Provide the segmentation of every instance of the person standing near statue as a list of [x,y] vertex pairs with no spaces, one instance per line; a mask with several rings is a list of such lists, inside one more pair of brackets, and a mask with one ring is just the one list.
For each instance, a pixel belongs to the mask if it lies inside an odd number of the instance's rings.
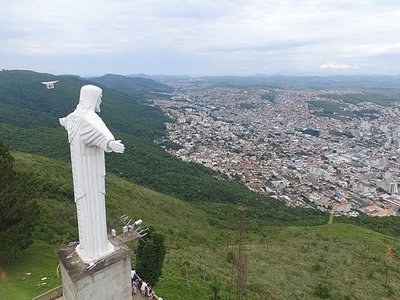
[[110,152],[123,153],[125,148],[120,140],[116,140],[103,121],[95,112],[100,112],[100,107],[102,95],[102,89],[93,85],[86,85],[81,88],[79,103],[74,112],[63,118],[59,119],[60,124],[67,130],[71,153],[71,160],[75,201],[77,210],[79,241],[76,251],[81,259],[85,263],[90,263],[100,259],[110,254],[114,251],[114,246],[108,241],[107,236],[105,198],[105,177],[106,173],[105,166],[104,152]]

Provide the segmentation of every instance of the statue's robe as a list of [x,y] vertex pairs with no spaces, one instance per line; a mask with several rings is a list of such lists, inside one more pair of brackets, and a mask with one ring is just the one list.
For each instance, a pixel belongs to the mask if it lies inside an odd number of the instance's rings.
[[89,263],[105,256],[113,252],[114,248],[107,238],[107,234],[105,204],[105,163],[104,152],[112,152],[107,143],[114,140],[114,137],[102,120],[94,111],[87,109],[78,109],[64,118],[60,118],[60,123],[68,132],[71,154],[72,171],[73,175],[74,194],[77,210],[79,237],[79,244],[76,249],[78,254],[84,262]]

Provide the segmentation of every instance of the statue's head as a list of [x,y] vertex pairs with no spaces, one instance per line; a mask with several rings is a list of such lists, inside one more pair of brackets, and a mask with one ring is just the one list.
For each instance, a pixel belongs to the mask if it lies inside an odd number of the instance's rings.
[[102,95],[102,89],[96,86],[92,85],[83,85],[80,91],[79,107],[88,109],[92,110],[96,112],[100,112],[100,106]]

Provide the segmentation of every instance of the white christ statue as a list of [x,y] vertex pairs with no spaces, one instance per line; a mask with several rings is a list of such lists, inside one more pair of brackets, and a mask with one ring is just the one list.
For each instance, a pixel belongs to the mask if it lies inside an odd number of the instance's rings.
[[108,241],[107,236],[105,198],[105,165],[104,152],[110,152],[123,153],[125,148],[120,140],[116,140],[103,121],[95,112],[100,112],[100,106],[102,94],[102,90],[98,87],[93,85],[86,85],[81,88],[79,103],[74,111],[66,117],[59,119],[60,123],[68,131],[68,139],[70,144],[74,194],[77,210],[79,241],[76,251],[84,263],[90,263],[100,259],[110,254],[114,251],[114,246]]

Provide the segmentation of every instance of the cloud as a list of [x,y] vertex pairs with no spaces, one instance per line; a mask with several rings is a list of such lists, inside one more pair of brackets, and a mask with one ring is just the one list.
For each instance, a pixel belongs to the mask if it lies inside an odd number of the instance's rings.
[[336,70],[353,69],[358,69],[361,67],[358,65],[352,64],[348,64],[333,62],[326,62],[320,66],[320,69],[331,69]]
[[384,42],[380,43],[367,43],[359,45],[352,45],[347,48],[349,49],[346,49],[346,54],[347,52],[349,56],[376,56],[390,54],[400,54],[400,42]]
[[268,43],[264,43],[260,44],[258,43],[246,45],[237,45],[221,47],[216,47],[208,46],[208,48],[204,48],[205,51],[213,52],[218,53],[241,52],[262,52],[260,53],[279,52],[294,49],[319,43],[319,41],[296,41],[273,41]]
[[[217,0],[153,0],[143,1],[121,0],[116,1],[102,0],[71,0],[67,1],[29,0],[15,0],[4,5],[0,19],[0,59],[9,65],[3,57],[18,55],[21,61],[27,62],[47,57],[63,57],[59,64],[60,72],[71,65],[68,61],[83,56],[102,57],[98,64],[115,61],[117,57],[129,57],[132,62],[140,60],[152,70],[156,57],[174,54],[174,60],[167,58],[161,71],[173,73],[179,61],[184,61],[189,73],[199,70],[198,60],[202,62],[201,66],[209,69],[211,75],[216,69],[216,62],[220,62],[220,71],[232,72],[246,69],[250,73],[259,73],[265,69],[307,71],[358,69],[361,64],[364,72],[372,55],[397,54],[400,50],[400,2],[392,0],[385,1],[371,0],[350,1],[346,0]],[[390,65],[388,58],[380,57],[373,62],[377,65]],[[133,72],[146,72],[146,69],[135,70],[136,64],[125,64],[120,69],[131,67]],[[354,62],[358,65],[330,62],[331,60]],[[117,65],[113,72],[118,73]]]

